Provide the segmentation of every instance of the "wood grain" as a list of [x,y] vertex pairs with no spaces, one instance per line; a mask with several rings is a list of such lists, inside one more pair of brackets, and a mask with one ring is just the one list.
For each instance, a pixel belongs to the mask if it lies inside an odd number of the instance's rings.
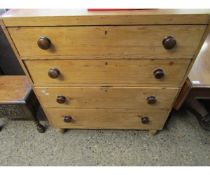
[[208,36],[205,41],[197,57],[196,61],[195,61],[193,66],[189,74],[189,78],[194,88],[195,87],[210,87],[210,59],[210,34],[208,34]]
[[174,108],[177,110],[179,110],[189,94],[192,89],[192,88],[196,88],[200,89],[205,88],[203,89],[208,88],[210,87],[209,74],[210,74],[209,70],[210,62],[209,64],[210,48],[209,46],[210,42],[210,33],[209,35],[210,30],[210,26],[208,26],[208,28],[206,30],[201,43],[197,51],[196,58],[195,60],[191,62],[186,75],[184,79],[184,84],[180,90],[174,104]]
[[192,87],[192,84],[188,78],[185,82],[185,83],[181,89],[181,90],[176,99],[173,105],[173,107],[175,110],[179,110],[187,97],[189,94]]
[[[110,110],[104,109],[74,109],[46,108],[45,110],[49,120],[52,126],[56,128],[62,128],[89,129],[142,129],[140,130],[154,129],[161,130],[167,118],[169,111],[163,110],[157,109],[159,110],[155,110],[147,111],[149,110],[127,109],[108,109]],[[148,116],[150,121],[148,124],[141,124],[141,116]],[[73,119],[73,121],[69,123],[65,123],[63,120],[65,115],[70,115]]]
[[[201,40],[197,49],[196,50],[194,57],[190,63],[188,67],[185,75],[180,85],[180,86],[184,88],[184,91],[186,91],[187,94],[188,92],[186,90],[187,86],[190,84],[191,87],[191,83],[189,83],[190,81],[188,77],[189,74],[192,69],[193,66],[196,60],[198,63],[197,58],[198,57],[199,59],[200,55],[203,55],[205,58],[205,54],[202,53],[202,52],[207,52],[208,55],[208,53],[205,48],[204,50],[206,51],[203,51],[203,46],[205,47],[204,43],[207,41],[207,38],[209,34],[210,30],[210,25],[207,25],[207,26]],[[176,99],[174,103],[174,107],[177,111],[181,106],[181,105],[184,101],[184,99],[186,96],[185,92],[183,92],[182,93],[182,89],[181,87],[177,94],[175,98]],[[197,72],[197,71],[198,70],[194,71]],[[208,87],[208,86],[209,85],[205,86]]]
[[[205,25],[165,25],[161,26],[155,25],[157,26],[97,26],[75,27],[27,27],[9,28],[8,30],[16,46],[18,51],[22,58],[27,57],[32,59],[42,55],[44,59],[51,56],[68,56],[73,59],[77,58],[88,59],[117,58],[140,58],[138,59],[147,58],[161,59],[166,58],[182,58],[191,59],[193,56],[195,51],[198,46],[206,27]],[[173,36],[177,42],[177,48],[170,50],[166,50],[162,45],[162,40],[167,36]],[[42,50],[37,45],[37,41],[42,36],[46,36],[52,41],[52,47],[47,50]]]
[[[189,63],[189,60],[26,60],[25,64],[31,76],[35,86],[60,86],[76,84],[82,84],[85,86],[88,84],[105,84],[109,86],[113,84],[148,84],[148,86],[152,86],[156,85],[161,86],[167,86],[178,87],[186,71],[187,67]],[[51,68],[57,68],[60,72],[60,76],[54,80],[48,76],[48,70]],[[162,79],[156,79],[152,73],[158,68],[162,68],[165,73],[165,77]]]
[[28,81],[27,80],[26,76],[22,76],[18,75],[20,76],[0,76],[0,104],[25,103],[25,100],[29,94],[30,90],[31,92],[31,87]]
[[29,83],[32,85],[31,79],[23,63],[17,50],[14,44],[14,42],[13,42],[11,37],[2,20],[0,20],[1,22],[1,28],[2,28],[5,35],[8,41],[9,42],[12,49],[14,53],[17,58],[17,59],[21,66],[25,74],[28,79]]
[[119,11],[93,12],[89,12],[86,10],[78,10],[64,9],[60,10],[56,9],[27,9],[29,10],[23,9],[14,9],[7,12],[3,17],[5,24],[10,27],[15,26],[52,26],[75,25],[127,25],[150,24],[207,24],[209,21],[209,17],[210,11],[209,9],[203,10],[205,9],[195,10],[178,9],[170,10],[166,9],[162,10],[158,9],[152,10],[135,10]]
[[[35,91],[51,124],[57,128],[112,129],[149,129],[153,133],[162,128],[171,110],[172,104],[189,71],[204,40],[209,22],[210,10],[143,10],[100,12],[88,12],[85,10],[46,10],[11,10],[3,16],[4,29],[21,64],[34,86]],[[162,45],[162,41],[165,36],[173,36],[177,42],[177,47],[172,50],[165,50]],[[37,41],[41,35],[49,37],[52,43],[52,47],[48,50],[42,50],[38,48]],[[48,71],[51,67],[59,69],[61,74],[58,79],[52,79],[48,77]],[[165,74],[164,79],[160,80],[155,79],[153,75],[153,71],[158,68],[162,68]],[[157,97],[157,103],[152,106],[146,103],[146,98],[149,94]],[[67,98],[67,103],[62,105],[55,102],[57,95],[65,95]],[[74,118],[72,123],[64,123],[63,118],[66,115],[70,115]],[[148,124],[141,124],[141,116],[148,116],[150,121]]]
[[[177,92],[178,89],[176,88],[167,89],[163,88],[136,87],[70,87],[61,87],[57,88],[47,87],[36,87],[35,90],[38,96],[44,107],[49,107],[72,108],[120,108],[135,109],[133,108],[140,109],[146,109],[150,110],[159,108],[163,109],[167,109],[169,110],[173,102],[173,98]],[[155,104],[148,104],[146,98],[150,96],[155,96],[157,101]],[[60,104],[56,102],[57,96],[65,96],[66,100],[65,104]]]

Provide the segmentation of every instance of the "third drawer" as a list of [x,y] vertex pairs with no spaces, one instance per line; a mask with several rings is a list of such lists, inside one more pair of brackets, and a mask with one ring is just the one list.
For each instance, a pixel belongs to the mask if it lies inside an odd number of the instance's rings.
[[102,108],[118,108],[139,109],[170,109],[178,90],[178,88],[160,88],[138,87],[61,87],[57,88],[53,87],[37,87],[34,89],[40,101],[44,107],[75,108],[93,109]]

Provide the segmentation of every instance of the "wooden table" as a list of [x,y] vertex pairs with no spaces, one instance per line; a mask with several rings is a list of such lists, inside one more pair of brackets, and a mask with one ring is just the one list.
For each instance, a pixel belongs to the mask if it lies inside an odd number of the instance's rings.
[[205,41],[203,45],[199,54],[198,55],[196,60],[184,85],[180,93],[174,106],[175,109],[177,110],[184,106],[196,115],[200,123],[204,128],[205,129],[210,129],[209,124],[204,126],[202,122],[203,121],[209,123],[209,116],[208,112],[204,106],[197,100],[202,99],[210,99],[210,34],[208,34],[208,36]]
[[[27,116],[28,119],[33,119],[37,127],[37,130],[42,133],[45,132],[45,126],[41,125],[37,117],[37,114],[39,106],[40,106],[32,90],[32,88],[27,79],[26,76],[16,76],[18,75],[12,76],[8,76],[2,75],[4,76],[0,76],[0,119],[2,116],[11,119],[26,119],[23,117]],[[0,124],[0,130],[1,131],[4,125]]]

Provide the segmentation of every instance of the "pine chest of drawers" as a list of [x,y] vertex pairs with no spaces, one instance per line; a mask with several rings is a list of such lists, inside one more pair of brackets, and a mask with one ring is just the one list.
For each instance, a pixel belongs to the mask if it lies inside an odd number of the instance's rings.
[[209,11],[158,10],[141,10],[110,12],[88,12],[84,10],[73,11],[69,10],[12,10],[3,16],[4,30],[8,37],[25,72],[33,85],[34,90],[52,126],[62,129],[71,128],[96,129],[142,129],[154,132],[162,129],[172,108],[174,100],[178,94],[208,32]]

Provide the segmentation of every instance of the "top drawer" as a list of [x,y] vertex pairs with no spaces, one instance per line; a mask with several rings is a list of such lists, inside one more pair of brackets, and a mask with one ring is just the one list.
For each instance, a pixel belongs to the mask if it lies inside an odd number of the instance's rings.
[[[199,45],[201,39],[206,27],[205,25],[148,25],[146,26],[86,26],[78,27],[80,26],[72,27],[22,27],[8,28],[9,32],[22,59],[26,58],[31,59],[39,57],[44,58],[43,56],[66,56],[76,58],[92,59],[109,58],[160,58],[184,58],[189,59],[193,57],[196,49]],[[39,40],[41,47],[45,47],[45,49],[39,48],[37,44]],[[171,39],[165,40],[163,39],[170,36],[174,37]],[[171,49],[164,48],[163,41],[165,41],[165,47],[171,47]],[[48,39],[40,40],[40,37],[47,37]]]

